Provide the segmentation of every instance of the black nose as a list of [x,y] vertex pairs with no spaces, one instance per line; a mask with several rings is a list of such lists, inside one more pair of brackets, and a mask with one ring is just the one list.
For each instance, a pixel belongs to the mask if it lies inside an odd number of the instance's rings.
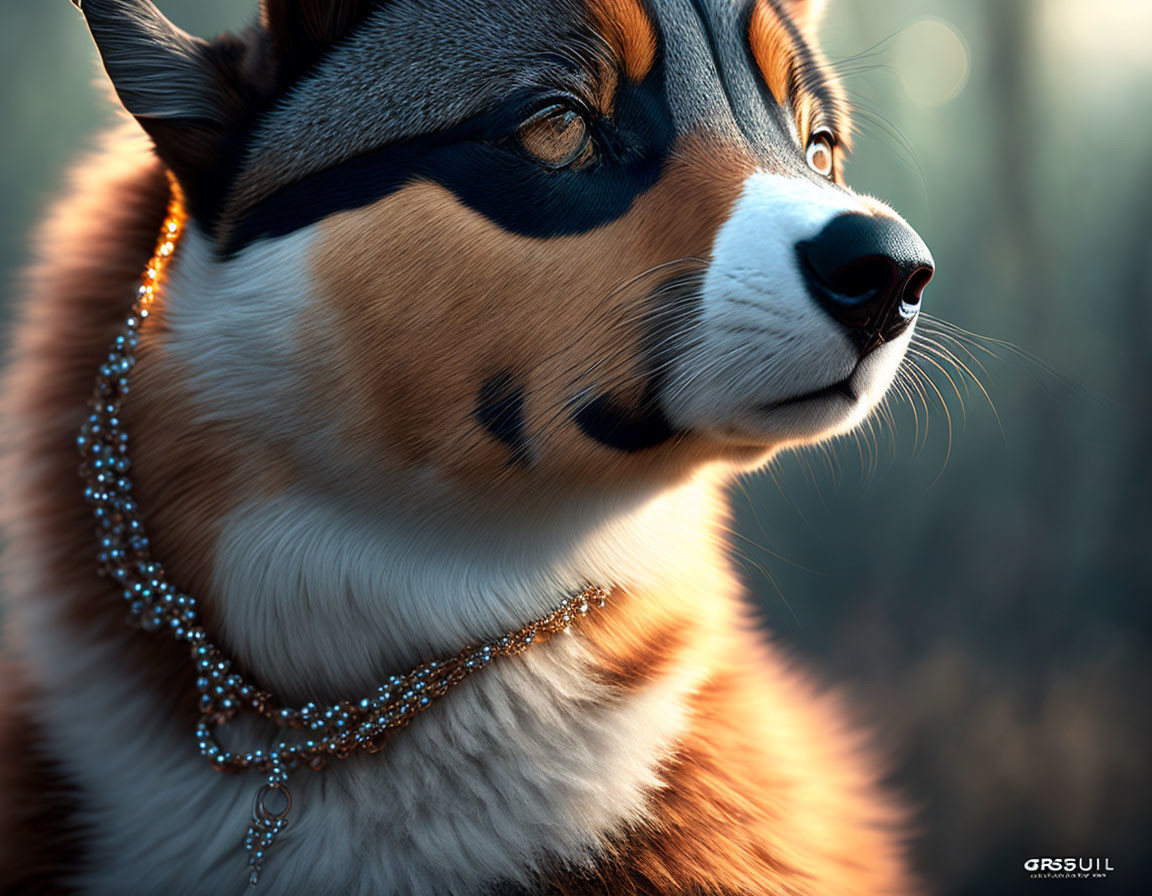
[[864,353],[901,334],[919,313],[922,291],[934,274],[934,263],[928,248],[911,228],[892,217],[845,214],[834,218],[815,238],[797,244],[800,265],[813,296],[831,316],[843,325]]

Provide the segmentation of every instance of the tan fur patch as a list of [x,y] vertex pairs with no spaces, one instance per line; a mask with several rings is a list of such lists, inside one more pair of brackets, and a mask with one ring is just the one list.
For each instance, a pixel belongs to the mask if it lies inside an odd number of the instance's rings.
[[365,209],[346,212],[327,220],[313,260],[319,292],[329,298],[323,330],[341,334],[318,349],[309,365],[340,381],[344,395],[361,396],[368,414],[345,423],[354,442],[384,450],[391,465],[428,467],[475,484],[503,486],[509,451],[483,431],[475,417],[477,389],[489,378],[507,370],[523,385],[525,429],[536,451],[538,466],[552,477],[608,480],[685,474],[704,457],[701,442],[687,440],[672,451],[627,456],[590,441],[571,422],[572,402],[587,393],[610,391],[624,401],[638,401],[643,387],[643,335],[650,292],[678,270],[702,269],[720,225],[727,219],[751,164],[736,153],[699,138],[681,143],[660,182],[637,200],[627,214],[586,234],[540,240],[509,233],[458,202],[445,188],[429,183],[415,183]]
[[597,26],[622,63],[625,74],[632,82],[641,82],[646,78],[655,62],[658,45],[656,31],[648,14],[639,0],[589,0],[589,6]]
[[641,603],[643,607],[627,612],[607,612],[596,614],[581,626],[580,635],[588,641],[596,658],[593,666],[596,677],[620,692],[634,692],[665,676],[677,663],[696,634],[687,614],[670,612],[660,606],[658,596],[613,594],[613,607],[631,602]]

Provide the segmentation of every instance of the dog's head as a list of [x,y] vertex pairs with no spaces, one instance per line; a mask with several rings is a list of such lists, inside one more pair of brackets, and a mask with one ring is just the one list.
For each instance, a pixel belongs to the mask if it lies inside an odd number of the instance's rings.
[[675,478],[714,460],[753,465],[780,446],[818,440],[857,425],[884,394],[908,345],[933,260],[919,237],[887,206],[854,193],[841,179],[851,110],[813,43],[816,0],[263,0],[260,25],[247,36],[203,43],[171,26],[147,0],[83,0],[82,8],[119,95],[183,185],[194,225],[173,283],[166,337],[209,411],[298,453],[301,469],[403,475],[472,488]]

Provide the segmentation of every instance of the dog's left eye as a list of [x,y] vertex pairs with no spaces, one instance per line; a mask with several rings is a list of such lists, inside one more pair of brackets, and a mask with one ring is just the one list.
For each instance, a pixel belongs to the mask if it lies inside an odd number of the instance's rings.
[[557,104],[548,107],[535,114],[519,128],[519,138],[525,149],[542,164],[550,169],[580,168],[590,163],[595,155],[589,124],[583,115],[568,106]]
[[829,130],[819,130],[812,134],[809,140],[806,152],[807,163],[812,170],[821,176],[830,179],[834,173],[834,161],[835,139]]

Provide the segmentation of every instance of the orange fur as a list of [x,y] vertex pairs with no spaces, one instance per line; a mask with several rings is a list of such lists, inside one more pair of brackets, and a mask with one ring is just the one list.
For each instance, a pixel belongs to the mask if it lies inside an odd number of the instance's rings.
[[[775,3],[770,0],[756,0],[749,15],[748,38],[754,60],[772,95],[778,104],[792,107],[801,144],[805,144],[816,130],[829,124],[831,120],[845,118],[843,111],[846,106],[842,86],[834,79],[827,83],[831,104],[828,108],[805,89],[803,71],[798,65],[797,40],[784,21]],[[805,50],[815,67],[824,68],[826,64],[818,48],[806,43]],[[850,149],[850,127],[838,128],[839,146],[844,150]],[[802,14],[800,24],[805,27],[809,18]],[[800,10],[793,10],[792,16],[806,11],[803,3]]]
[[602,893],[664,896],[738,894],[873,896],[914,892],[898,848],[893,845],[901,816],[872,786],[858,738],[845,730],[843,707],[815,693],[807,683],[762,650],[750,634],[732,633],[709,640],[694,659],[713,668],[709,681],[692,702],[690,729],[664,770],[665,787],[652,803],[649,824],[618,842],[613,855],[590,872],[559,875],[553,885],[562,896],[589,896]]
[[753,6],[749,24],[749,37],[753,56],[767,85],[777,103],[783,105],[791,98],[795,48],[793,40],[775,8],[768,0],[760,0]]
[[629,79],[635,82],[643,81],[655,62],[657,47],[656,33],[647,12],[638,0],[589,0],[589,6],[598,27],[622,64],[624,72]]
[[742,602],[739,585],[719,546],[722,514],[718,506],[701,507],[703,539],[700,556],[692,558],[692,572],[673,591],[624,594],[604,616],[591,618],[579,632],[592,648],[607,681],[633,693],[685,668],[708,669],[705,682],[689,701],[687,730],[662,768],[663,788],[653,795],[646,824],[622,835],[593,869],[559,871],[548,879],[554,896],[685,896],[897,896],[919,892],[918,884],[906,873],[901,843],[905,832],[905,813],[875,783],[876,762],[864,737],[847,722],[852,716],[837,697],[821,693],[773,649],[767,648]]

